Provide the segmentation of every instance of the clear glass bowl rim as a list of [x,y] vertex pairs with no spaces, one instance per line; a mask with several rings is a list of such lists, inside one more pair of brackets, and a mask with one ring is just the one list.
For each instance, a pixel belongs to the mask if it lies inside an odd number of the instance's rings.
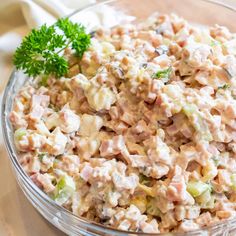
[[[191,234],[201,234],[205,230],[206,232],[210,230],[216,230],[223,227],[227,224],[235,223],[236,217],[232,218],[228,220],[223,220],[218,223],[195,230],[184,233],[160,233],[154,234],[128,231],[120,230],[91,221],[87,220],[86,218],[74,215],[72,212],[62,207],[57,204],[45,193],[34,184],[29,177],[25,172],[18,161],[16,148],[11,144],[9,131],[7,127],[6,119],[9,119],[6,115],[6,107],[7,101],[9,97],[8,93],[10,89],[14,86],[16,72],[18,71],[14,68],[11,74],[8,82],[5,88],[2,99],[2,104],[1,119],[3,135],[4,142],[11,162],[14,168],[28,188],[38,194],[39,197],[48,204],[53,207],[53,209],[71,217],[80,222],[81,226],[90,229],[95,230],[102,231],[106,230],[106,234],[109,233],[114,233],[117,235],[139,235],[146,236],[144,235],[161,236],[169,236],[167,235],[181,236]],[[119,2],[119,0],[106,0],[98,3],[91,4],[88,6],[81,9],[76,10],[70,14],[65,17],[69,18],[80,12],[82,12],[93,9],[93,8],[101,5],[108,4],[114,2]],[[231,10],[236,13],[236,8],[219,0],[200,0],[198,1],[214,4],[222,7]]]

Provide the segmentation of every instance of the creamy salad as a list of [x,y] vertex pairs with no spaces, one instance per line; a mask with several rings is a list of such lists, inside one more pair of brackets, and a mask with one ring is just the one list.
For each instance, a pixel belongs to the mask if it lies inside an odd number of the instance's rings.
[[57,79],[52,76],[46,79],[42,76],[28,82],[17,95],[9,118],[15,129],[15,144],[19,152],[19,161],[34,183],[59,204],[77,215],[116,229],[149,233],[184,232],[198,229],[235,216],[236,210],[236,35],[229,32],[227,28],[217,25],[209,29],[194,26],[176,15],[164,15],[156,14],[139,24],[127,24],[110,29],[98,29],[91,39],[91,45],[80,60],[74,56],[69,48],[65,50],[64,55],[69,61],[69,72],[67,76]]

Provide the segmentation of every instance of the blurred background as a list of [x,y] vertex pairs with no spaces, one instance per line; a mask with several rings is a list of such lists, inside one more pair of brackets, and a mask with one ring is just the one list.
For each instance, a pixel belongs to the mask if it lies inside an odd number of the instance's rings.
[[[15,50],[20,43],[23,36],[27,34],[32,28],[37,27],[45,23],[51,24],[58,18],[69,14],[88,5],[93,4],[97,0],[0,0],[0,71],[1,75],[0,84],[0,103],[1,101],[2,93],[10,75],[12,68],[12,56]],[[2,138],[1,128],[0,131],[0,236],[40,236],[44,235],[51,236],[61,236],[65,235],[57,230],[43,219],[29,203],[17,185],[12,172],[10,166]],[[236,8],[236,0],[217,0],[220,2]],[[231,19],[234,24],[236,19]],[[175,0],[173,0],[173,5],[175,5]],[[191,12],[188,14],[195,14]]]

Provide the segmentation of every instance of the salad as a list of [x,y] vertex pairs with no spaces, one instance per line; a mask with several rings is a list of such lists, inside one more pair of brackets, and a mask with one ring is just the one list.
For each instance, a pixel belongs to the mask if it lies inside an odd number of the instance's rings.
[[17,68],[21,69],[31,77],[18,93],[9,118],[14,128],[15,144],[19,153],[19,162],[35,184],[59,204],[79,216],[120,230],[139,231],[147,233],[186,232],[204,227],[235,216],[236,208],[236,35],[231,33],[227,28],[217,25],[211,28],[203,28],[192,25],[177,15],[163,15],[156,13],[144,22],[137,24],[126,24],[109,29],[99,29],[91,34],[86,33],[86,28],[62,18],[53,26],[43,26],[26,37],[16,52],[14,62]]

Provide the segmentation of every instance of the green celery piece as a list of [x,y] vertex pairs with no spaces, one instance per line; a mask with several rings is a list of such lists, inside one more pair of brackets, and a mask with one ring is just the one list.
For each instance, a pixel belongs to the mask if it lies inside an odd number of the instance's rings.
[[[194,104],[185,104],[183,107],[183,111],[186,116],[187,116],[189,120],[192,124],[196,131],[201,134],[202,138],[207,141],[212,141],[212,136],[209,129],[202,116],[198,109],[198,107]],[[192,120],[194,116],[192,115],[196,115],[197,122],[193,122],[193,120]]]
[[200,181],[190,181],[187,185],[187,190],[194,198],[199,196],[206,191],[211,189],[209,185]]
[[148,201],[146,208],[147,215],[148,214],[154,216],[160,217],[162,214],[160,210],[156,205],[156,203],[157,199],[153,198],[149,198]]
[[58,194],[54,197],[55,202],[60,205],[64,204],[70,197],[71,195],[69,192],[64,189],[62,190],[60,190]]
[[19,140],[23,139],[21,138],[27,134],[27,133],[25,129],[21,128],[16,130],[14,135],[15,139],[19,141]]
[[56,186],[54,197],[54,199],[58,204],[62,204],[66,202],[69,198],[71,196],[72,196],[76,188],[75,183],[73,179],[73,178],[66,174],[65,174],[59,181]]
[[74,191],[76,187],[75,188],[75,184],[73,178],[68,175],[64,175],[60,180],[57,185],[58,190],[60,190],[65,188],[72,189],[70,190]]
[[232,183],[231,188],[234,190],[232,191],[236,191],[236,174],[232,174],[231,177],[231,181]]

